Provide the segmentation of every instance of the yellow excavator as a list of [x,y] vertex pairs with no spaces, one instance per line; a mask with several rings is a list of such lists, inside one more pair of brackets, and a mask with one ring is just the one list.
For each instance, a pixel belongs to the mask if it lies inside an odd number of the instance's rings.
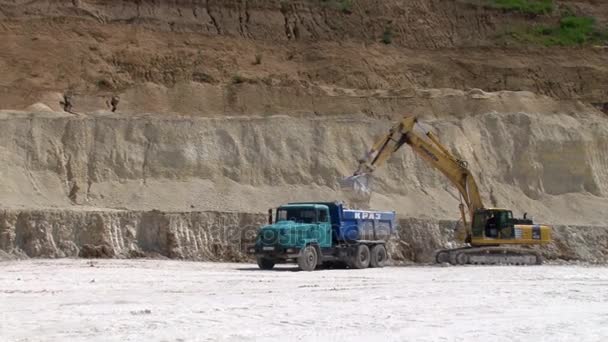
[[533,265],[543,263],[540,252],[521,246],[543,245],[551,242],[551,227],[535,224],[524,215],[523,219],[513,218],[512,210],[484,207],[476,182],[465,161],[455,158],[440,142],[437,136],[430,131],[425,131],[418,123],[416,116],[405,116],[402,120],[393,126],[388,133],[379,139],[363,159],[359,161],[359,166],[354,175],[341,180],[341,187],[353,198],[367,198],[371,197],[370,180],[371,174],[405,144],[409,145],[415,153],[441,172],[459,191],[461,200],[460,207],[462,224],[458,225],[455,231],[456,238],[461,242],[465,243],[465,247],[439,250],[436,254],[436,262],[441,263],[449,263],[454,265],[473,264],[496,264]]

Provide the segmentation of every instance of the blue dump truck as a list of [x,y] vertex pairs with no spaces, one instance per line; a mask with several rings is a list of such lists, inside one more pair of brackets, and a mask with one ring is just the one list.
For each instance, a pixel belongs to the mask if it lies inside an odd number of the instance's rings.
[[255,254],[260,269],[271,270],[276,263],[296,262],[302,270],[309,271],[323,267],[347,267],[357,269],[384,266],[388,258],[386,242],[395,230],[395,213],[387,211],[371,211],[347,209],[340,202],[306,202],[302,203],[290,203],[276,208],[273,223],[273,209],[269,210],[269,223],[259,229],[254,247],[249,248],[249,252]]

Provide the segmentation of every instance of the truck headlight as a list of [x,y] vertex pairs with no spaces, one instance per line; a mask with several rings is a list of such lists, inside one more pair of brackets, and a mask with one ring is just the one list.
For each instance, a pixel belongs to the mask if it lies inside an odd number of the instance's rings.
[[288,248],[287,250],[286,248],[286,253],[293,253],[296,251],[292,248]]

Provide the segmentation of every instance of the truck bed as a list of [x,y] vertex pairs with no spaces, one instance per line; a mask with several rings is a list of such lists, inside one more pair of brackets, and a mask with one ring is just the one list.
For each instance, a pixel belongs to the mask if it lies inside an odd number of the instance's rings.
[[343,209],[341,223],[337,228],[337,233],[338,241],[372,240],[375,241],[381,240],[386,241],[395,230],[395,213],[388,211],[372,211],[348,209]]

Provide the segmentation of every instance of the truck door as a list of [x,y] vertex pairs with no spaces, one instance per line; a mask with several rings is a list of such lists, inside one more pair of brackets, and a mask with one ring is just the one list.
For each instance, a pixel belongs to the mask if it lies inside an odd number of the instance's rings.
[[321,208],[317,210],[317,214],[319,231],[318,242],[321,247],[331,247],[332,243],[332,231],[329,212],[328,208]]

